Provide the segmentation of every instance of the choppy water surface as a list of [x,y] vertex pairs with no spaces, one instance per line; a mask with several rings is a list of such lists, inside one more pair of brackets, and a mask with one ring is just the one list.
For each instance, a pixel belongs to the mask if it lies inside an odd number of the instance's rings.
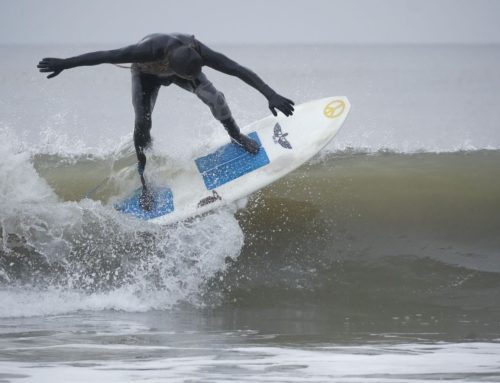
[[[500,139],[497,113],[500,58],[499,47],[289,47],[283,50],[289,56],[294,78],[276,73],[276,65],[261,66],[260,73],[303,100],[335,93],[350,96],[353,112],[337,139],[323,153],[287,177],[234,206],[164,228],[123,217],[112,208],[113,198],[138,184],[126,121],[118,96],[127,76],[106,69],[63,73],[65,80],[49,83],[37,77],[21,58],[36,58],[27,48],[1,48],[14,50],[29,86],[18,89],[19,76],[6,77],[1,91],[0,190],[0,381],[83,381],[275,381],[348,382],[465,381],[500,381]],[[178,115],[159,114],[155,127],[167,120],[174,125],[171,131],[155,130],[155,149],[148,164],[151,177],[179,171],[190,154],[220,132],[214,125],[207,129],[208,113],[201,108],[192,127],[200,139],[195,144],[181,128],[193,100],[168,89]],[[255,97],[244,103],[245,89],[221,78],[222,85],[233,89],[233,108],[242,123],[258,118],[264,106]],[[111,100],[107,111],[96,107],[102,102],[88,97],[85,81],[95,77],[107,86],[103,94]],[[259,64],[253,57],[273,54],[272,48],[228,48],[229,52]],[[327,75],[334,65],[338,81]],[[303,52],[317,52],[306,61]],[[304,71],[313,62],[315,71]],[[92,142],[99,134],[102,142]]]

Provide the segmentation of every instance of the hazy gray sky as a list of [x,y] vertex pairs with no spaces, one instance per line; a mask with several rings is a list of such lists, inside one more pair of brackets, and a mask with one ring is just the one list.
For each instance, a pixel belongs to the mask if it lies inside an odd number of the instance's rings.
[[0,0],[0,43],[80,43],[85,42],[124,43],[136,41],[144,35],[154,32],[183,32],[196,34],[199,39],[208,43],[428,43],[500,43],[500,0],[268,0],[243,1],[239,0],[66,0]]

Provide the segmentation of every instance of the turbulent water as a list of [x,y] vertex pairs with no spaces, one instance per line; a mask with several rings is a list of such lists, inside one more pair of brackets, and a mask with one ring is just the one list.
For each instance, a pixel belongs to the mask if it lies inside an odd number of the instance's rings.
[[[324,152],[285,178],[242,201],[206,215],[164,227],[125,217],[112,208],[114,199],[138,185],[129,131],[131,115],[126,71],[107,67],[67,71],[48,83],[32,67],[39,55],[72,55],[72,47],[2,47],[14,60],[0,62],[7,70],[17,65],[19,70],[8,76],[2,70],[0,113],[0,381],[57,381],[70,374],[74,381],[312,381],[500,381],[500,111],[500,50],[497,46],[373,47],[316,47],[280,47],[280,60],[270,47],[224,47],[227,52],[252,68],[298,102],[333,94],[347,94],[354,108],[342,131]],[[195,98],[176,89],[163,89],[154,118],[154,146],[146,173],[153,179],[180,171],[188,158],[222,132]],[[234,80],[209,73],[225,93],[241,125],[263,116],[265,105],[257,95]],[[279,68],[284,56],[290,71]]]

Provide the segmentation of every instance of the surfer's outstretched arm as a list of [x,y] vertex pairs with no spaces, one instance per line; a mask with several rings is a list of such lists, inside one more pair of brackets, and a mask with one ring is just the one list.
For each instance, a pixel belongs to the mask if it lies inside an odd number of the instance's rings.
[[240,65],[219,52],[214,51],[198,41],[199,48],[204,64],[205,65],[219,71],[239,78],[246,83],[256,89],[266,97],[269,103],[269,108],[276,117],[277,113],[275,109],[277,109],[287,116],[293,115],[294,109],[294,102],[278,94],[270,87],[256,74],[252,71]]
[[155,60],[160,53],[158,45],[149,40],[144,42],[113,50],[92,52],[69,58],[64,59],[56,58],[45,58],[39,62],[37,66],[41,72],[50,73],[46,78],[51,78],[56,76],[64,70],[81,66],[91,66],[105,63],[116,64],[136,62],[145,62]]

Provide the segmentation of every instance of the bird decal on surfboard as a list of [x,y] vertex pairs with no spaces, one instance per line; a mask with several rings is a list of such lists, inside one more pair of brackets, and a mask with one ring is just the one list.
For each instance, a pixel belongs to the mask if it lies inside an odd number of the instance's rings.
[[274,130],[273,141],[278,144],[287,149],[292,149],[292,147],[290,143],[286,138],[287,135],[288,137],[288,133],[284,133],[279,123],[275,123]]

